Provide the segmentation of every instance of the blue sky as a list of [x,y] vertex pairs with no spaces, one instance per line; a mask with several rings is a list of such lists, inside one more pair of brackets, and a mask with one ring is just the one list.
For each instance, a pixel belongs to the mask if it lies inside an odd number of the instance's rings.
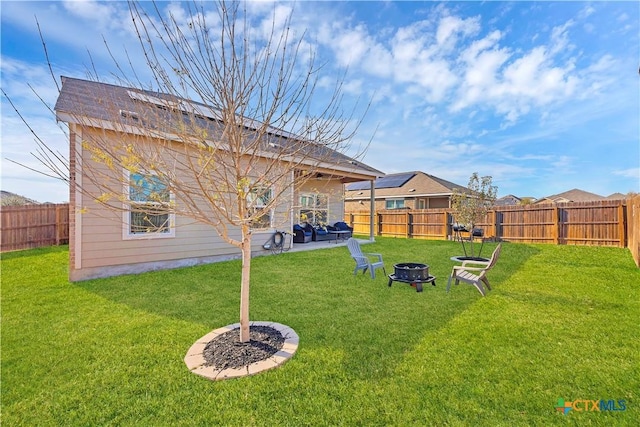
[[[606,196],[616,192],[640,192],[640,6],[635,2],[311,2],[275,2],[282,13],[294,8],[294,30],[316,49],[325,66],[323,78],[330,79],[347,69],[345,105],[371,98],[373,102],[353,143],[371,143],[363,162],[387,173],[419,170],[466,186],[470,174],[491,175],[500,195],[543,197],[576,188]],[[125,46],[138,72],[145,74],[128,19],[126,2],[5,2],[1,2],[1,85],[41,138],[64,154],[68,144],[54,117],[25,84],[29,82],[49,105],[53,105],[57,96],[38,35],[36,16],[40,24],[56,78],[63,75],[85,78],[91,67],[106,81],[115,70],[102,39],[106,39],[114,56],[124,58]],[[66,185],[10,163],[7,158],[38,167],[30,152],[37,150],[34,140],[2,97],[2,189],[42,201],[60,202],[69,200]],[[255,23],[268,22],[273,3],[264,1],[249,4]],[[160,8],[179,11],[180,3],[160,3]]]

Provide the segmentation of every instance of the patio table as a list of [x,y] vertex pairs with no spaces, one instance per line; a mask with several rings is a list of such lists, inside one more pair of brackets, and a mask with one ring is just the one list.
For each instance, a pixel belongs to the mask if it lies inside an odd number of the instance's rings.
[[337,244],[340,240],[344,241],[345,240],[347,235],[351,234],[351,232],[347,230],[329,230],[328,233],[335,236],[335,243]]

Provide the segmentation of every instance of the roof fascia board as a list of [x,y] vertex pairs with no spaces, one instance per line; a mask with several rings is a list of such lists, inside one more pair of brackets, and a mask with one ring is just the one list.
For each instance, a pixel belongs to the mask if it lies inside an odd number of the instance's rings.
[[[376,198],[398,198],[403,197],[407,198],[426,197],[450,196],[454,193],[435,193],[413,194],[414,193],[408,194],[402,194],[376,195]],[[369,200],[369,196],[366,194],[356,196],[346,196],[345,199],[354,200],[365,199]],[[368,190],[360,190],[363,191],[370,191]]]

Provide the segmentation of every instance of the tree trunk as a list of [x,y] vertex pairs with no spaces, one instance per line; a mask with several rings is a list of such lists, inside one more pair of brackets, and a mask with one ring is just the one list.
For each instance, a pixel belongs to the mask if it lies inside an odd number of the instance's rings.
[[245,233],[243,237],[241,249],[242,253],[241,295],[240,302],[240,342],[248,342],[250,339],[249,314],[250,277],[251,255],[251,233]]

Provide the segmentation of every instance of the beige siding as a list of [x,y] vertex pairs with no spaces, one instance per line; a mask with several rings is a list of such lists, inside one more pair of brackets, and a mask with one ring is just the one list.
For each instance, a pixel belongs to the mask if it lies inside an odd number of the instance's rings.
[[[91,184],[89,179],[84,179],[83,190],[91,195],[83,194],[82,219],[76,232],[80,233],[81,240],[77,243],[71,242],[72,248],[71,252],[76,257],[81,257],[81,268],[77,269],[71,264],[70,279],[76,280],[157,269],[239,257],[240,250],[222,239],[212,225],[196,222],[192,219],[179,216],[175,218],[175,235],[171,237],[145,238],[127,239],[123,237],[123,203],[115,198],[109,202],[112,208],[105,207],[94,201],[103,191]],[[274,217],[274,228],[290,230],[291,221],[290,192],[281,199],[283,204],[277,208]],[[123,173],[122,171],[111,171],[103,165],[92,161],[90,153],[83,149],[82,158],[85,169],[95,174],[104,174],[106,180],[109,175]],[[263,232],[257,231],[253,233],[252,245],[254,252],[262,252],[262,245],[273,231],[269,230]],[[230,230],[230,237],[239,238],[239,230]],[[83,139],[90,137],[90,132],[85,129]],[[79,242],[80,251],[75,250]]]
[[[449,208],[449,197],[444,196],[442,197],[422,197],[426,204],[426,209],[438,209]],[[347,200],[345,203],[345,212],[349,213],[352,212],[356,212],[369,211],[370,205],[369,200],[362,200],[362,204],[359,200]],[[419,209],[417,200],[413,198],[404,198],[405,208],[410,209]],[[376,197],[375,206],[375,211],[386,210],[386,199],[383,199]],[[402,199],[402,197],[390,197],[393,199]]]
[[432,197],[427,199],[427,204],[426,208],[431,209],[445,209],[450,207],[449,204],[450,204],[449,197]]
[[323,180],[315,179],[307,182],[297,190],[296,199],[294,203],[298,205],[297,195],[301,193],[315,193],[315,192],[328,195],[328,223],[332,224],[338,221],[342,221],[344,216],[344,204],[343,185],[337,180]]

